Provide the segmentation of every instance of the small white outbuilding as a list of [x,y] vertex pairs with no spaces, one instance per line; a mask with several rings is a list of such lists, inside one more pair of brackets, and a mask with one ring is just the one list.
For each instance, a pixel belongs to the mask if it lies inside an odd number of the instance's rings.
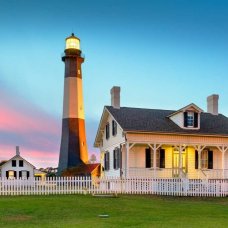
[[26,160],[20,156],[20,153],[19,146],[16,146],[16,155],[1,165],[1,178],[14,179],[19,179],[19,178],[23,179],[27,179],[31,177],[34,177],[34,174],[35,166],[34,166]]

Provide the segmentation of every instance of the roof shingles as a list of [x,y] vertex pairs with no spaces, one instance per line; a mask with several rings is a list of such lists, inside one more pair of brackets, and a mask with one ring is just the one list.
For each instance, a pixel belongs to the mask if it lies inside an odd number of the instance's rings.
[[211,115],[213,114],[203,112],[201,113],[200,128],[199,130],[194,130],[182,129],[166,116],[168,116],[176,111],[169,110],[149,109],[136,108],[122,107],[120,109],[116,109],[111,106],[106,106],[106,107],[123,129],[125,131],[133,131],[150,132],[171,133],[188,134],[219,135],[223,135],[228,136],[228,118],[221,114],[217,115]]

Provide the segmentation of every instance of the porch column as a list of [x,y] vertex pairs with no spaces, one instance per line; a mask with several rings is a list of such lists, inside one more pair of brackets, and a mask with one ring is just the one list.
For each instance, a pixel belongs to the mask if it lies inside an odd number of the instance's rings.
[[228,146],[224,145],[216,147],[222,152],[222,166],[223,178],[225,178],[225,154],[228,150]]
[[157,143],[153,144],[148,144],[151,149],[152,149],[153,153],[153,175],[155,179],[156,175],[156,170],[157,166],[156,166],[157,152],[156,154],[157,150],[161,147],[161,144],[155,144]]
[[202,150],[201,150],[199,151],[198,152],[198,169],[202,170],[201,169],[201,154]]
[[204,145],[196,145],[194,146],[195,150],[199,151],[198,152],[198,169],[201,170],[201,153],[206,146]]
[[157,166],[156,162],[157,156],[156,150],[157,152],[156,145],[155,143],[153,146],[153,165],[154,179],[156,176],[156,167],[157,169],[156,164]]
[[183,151],[186,147],[186,145],[180,145],[177,147],[179,150],[179,176],[183,177],[182,166],[183,166],[182,161],[182,153]]
[[129,144],[127,141],[126,146],[125,161],[125,176],[127,179],[128,175],[129,169],[128,171],[129,167]]
[[222,175],[224,180],[225,176],[225,169],[224,171],[225,167],[225,151],[223,151],[222,154],[222,168],[223,172],[222,170],[223,174],[224,175]]
[[181,172],[182,166],[182,146],[179,146],[179,172]]

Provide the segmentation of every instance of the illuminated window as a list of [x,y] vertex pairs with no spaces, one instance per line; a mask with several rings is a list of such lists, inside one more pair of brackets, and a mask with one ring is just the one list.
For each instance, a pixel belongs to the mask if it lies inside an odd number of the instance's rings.
[[9,171],[8,172],[8,178],[10,179],[14,179],[15,178],[14,173],[15,172],[11,170]]

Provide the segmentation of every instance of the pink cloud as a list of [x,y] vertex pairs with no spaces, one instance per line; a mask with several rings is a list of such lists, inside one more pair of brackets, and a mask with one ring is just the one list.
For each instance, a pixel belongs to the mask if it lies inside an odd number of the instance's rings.
[[[0,161],[9,159],[15,155],[15,146],[19,144],[21,152],[21,156],[37,167],[49,167],[47,166],[57,167],[58,163],[61,132],[61,117],[58,118],[55,116],[45,112],[40,109],[32,103],[25,99],[23,99],[19,96],[11,91],[7,90],[0,85]],[[89,154],[89,156],[94,153],[97,157],[97,161],[99,159],[98,151],[92,147],[97,124],[92,120],[87,129],[87,139]]]
[[46,116],[42,113],[38,116],[34,116],[29,113],[24,113],[23,110],[15,110],[10,107],[5,107],[1,106],[0,121],[0,131],[15,132],[21,133],[36,132],[48,132],[52,134],[58,134],[59,132],[58,124],[56,120],[50,117]]
[[54,166],[56,167],[58,162],[59,148],[61,129],[61,120],[41,110],[36,106],[27,100],[22,98],[11,91],[8,91],[4,88],[0,88],[0,157],[0,161],[9,159],[15,155],[15,146],[17,145],[21,146],[22,156],[34,165],[39,167]]
[[[20,147],[20,155],[25,159],[36,167],[36,168],[52,166],[50,167],[57,167],[58,163],[58,152],[56,151],[35,150],[28,148]],[[0,161],[3,160],[7,160],[15,156],[15,147],[7,145],[1,145],[0,147],[0,151],[4,151],[4,156],[1,152],[0,155]]]

